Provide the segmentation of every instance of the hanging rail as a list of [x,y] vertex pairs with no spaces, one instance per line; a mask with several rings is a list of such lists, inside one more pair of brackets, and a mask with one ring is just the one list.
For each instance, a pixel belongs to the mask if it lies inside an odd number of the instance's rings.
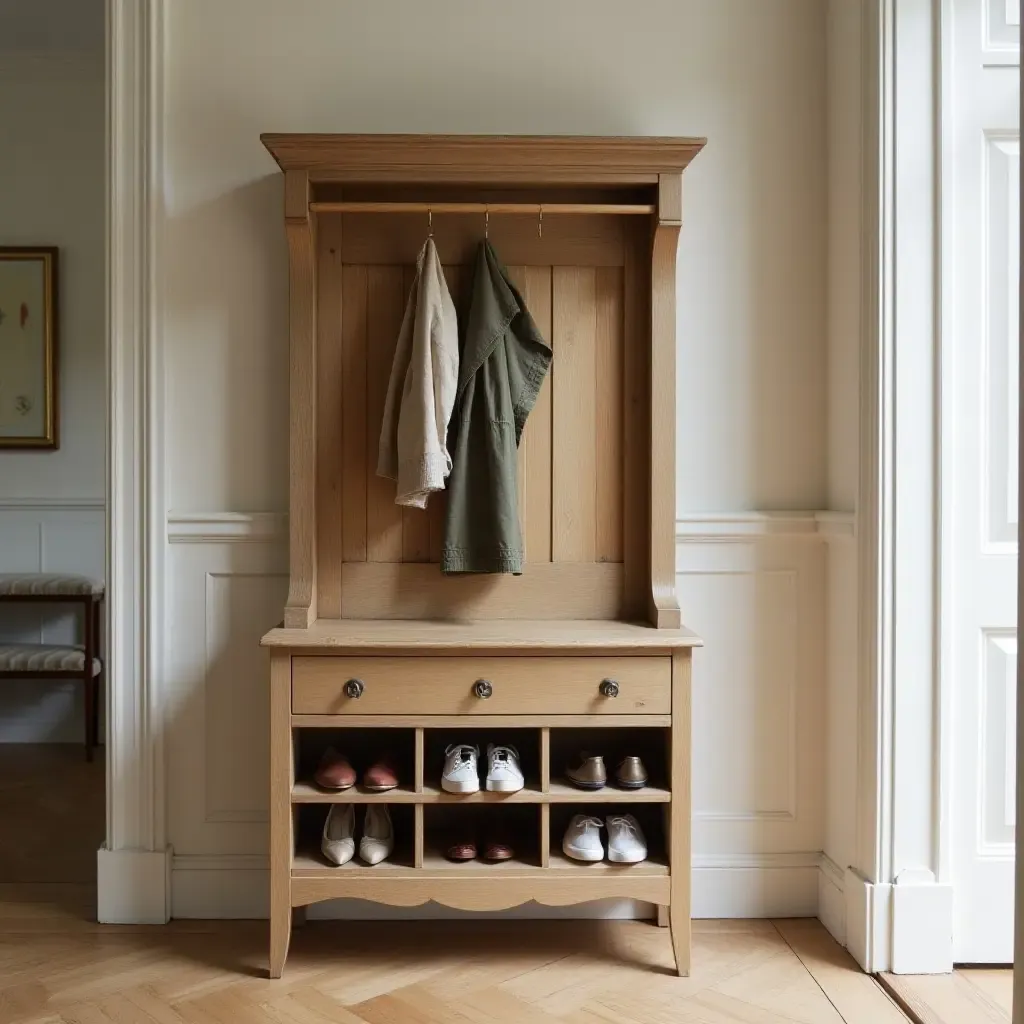
[[561,203],[471,202],[464,203],[452,202],[390,202],[356,201],[345,202],[315,201],[310,204],[310,211],[317,213],[435,214],[469,214],[574,215],[652,215],[656,208],[650,204]]

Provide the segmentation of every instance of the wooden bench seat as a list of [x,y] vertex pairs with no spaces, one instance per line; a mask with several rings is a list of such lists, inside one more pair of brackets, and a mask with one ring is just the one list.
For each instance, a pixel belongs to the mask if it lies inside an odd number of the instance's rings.
[[[18,643],[14,644],[0,644],[0,675],[12,676],[16,674],[57,676],[67,674],[82,677],[85,667],[85,648],[80,645],[62,645],[35,643]],[[102,670],[101,659],[93,656],[91,676],[98,676]]]

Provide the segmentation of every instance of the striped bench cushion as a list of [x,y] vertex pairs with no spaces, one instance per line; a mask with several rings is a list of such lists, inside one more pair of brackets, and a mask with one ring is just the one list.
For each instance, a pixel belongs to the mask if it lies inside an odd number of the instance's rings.
[[104,582],[83,575],[31,573],[0,573],[0,596],[66,596],[70,597],[97,596],[104,595]]
[[[30,672],[44,674],[48,672],[81,672],[84,666],[85,656],[83,647],[42,644],[0,644],[0,672]],[[93,658],[92,676],[98,675],[101,670],[100,658]]]

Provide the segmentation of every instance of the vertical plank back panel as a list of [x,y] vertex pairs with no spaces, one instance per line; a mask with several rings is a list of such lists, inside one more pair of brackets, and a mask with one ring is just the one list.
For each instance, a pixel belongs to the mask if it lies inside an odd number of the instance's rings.
[[[527,562],[551,562],[552,400],[552,387],[549,374],[542,386],[536,403],[527,421],[520,444],[518,466],[518,488],[519,510]],[[552,270],[548,267],[510,267],[509,271],[541,333],[548,343],[552,345]]]
[[341,216],[327,216],[319,219],[317,235],[317,485],[316,493],[318,614],[325,618],[341,617],[342,509],[342,411],[344,380],[342,365],[342,309]]
[[367,556],[367,326],[368,274],[366,266],[344,265],[342,271],[342,376],[347,385],[342,406],[342,453],[343,475],[342,500],[342,545],[344,562],[365,561]]
[[404,273],[402,266],[370,266],[367,271],[367,389],[365,439],[366,507],[367,541],[366,560],[376,562],[401,562],[403,554],[403,525],[402,508],[395,504],[395,483],[376,476],[380,433],[386,395],[397,341],[405,306]]
[[599,268],[595,271],[596,335],[596,400],[597,420],[595,460],[597,470],[596,485],[596,561],[622,562],[623,557],[623,421],[624,333],[622,272],[620,268]]
[[[508,270],[554,354],[552,366],[528,420],[518,454],[519,509],[528,566],[552,565],[556,601],[587,611],[571,593],[574,577],[566,564],[564,599],[556,564],[625,563],[624,570],[605,579],[618,587],[623,610],[637,607],[645,566],[645,359],[637,350],[645,342],[643,304],[628,292],[644,285],[644,267],[631,263],[635,250],[625,245],[626,266],[513,264]],[[510,589],[511,605],[466,598],[465,588],[439,574],[430,576],[425,564],[440,562],[447,494],[433,493],[425,512],[395,505],[395,483],[375,476],[384,403],[405,305],[414,280],[413,251],[405,262],[345,264],[337,269],[341,295],[332,297],[328,274],[321,286],[323,399],[344,387],[342,399],[332,414],[340,425],[340,493],[330,507],[330,492],[321,495],[322,596],[333,615],[335,580],[340,574],[341,616],[360,615],[358,603],[346,610],[342,596],[355,594],[338,563],[365,562],[380,564],[420,563],[438,616],[524,615],[529,611]],[[462,328],[473,271],[472,265],[450,263],[443,268]],[[331,433],[331,409],[318,410],[323,431]],[[318,454],[329,479],[327,446]],[[601,597],[603,609],[616,600],[611,594]],[[332,335],[340,341],[331,364]],[[340,309],[331,328],[331,308]],[[331,554],[331,537],[336,535],[335,554]]]
[[552,273],[552,341],[557,356],[553,364],[552,383],[553,389],[552,560],[556,562],[593,562],[596,556],[596,431],[597,423],[596,390],[597,361],[596,272],[592,267],[556,267]]

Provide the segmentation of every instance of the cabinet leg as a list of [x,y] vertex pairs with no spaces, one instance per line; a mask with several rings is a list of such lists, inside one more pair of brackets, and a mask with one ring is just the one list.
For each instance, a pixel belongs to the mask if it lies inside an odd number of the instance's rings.
[[676,964],[677,973],[678,977],[688,977],[690,973],[691,941],[691,925],[688,913],[683,910],[669,907],[670,923],[670,932]]
[[272,913],[270,923],[270,943],[269,976],[273,979],[281,978],[287,957],[290,943],[292,918],[290,911]]
[[666,905],[656,905],[656,922],[658,927],[664,928],[669,926],[669,909]]

